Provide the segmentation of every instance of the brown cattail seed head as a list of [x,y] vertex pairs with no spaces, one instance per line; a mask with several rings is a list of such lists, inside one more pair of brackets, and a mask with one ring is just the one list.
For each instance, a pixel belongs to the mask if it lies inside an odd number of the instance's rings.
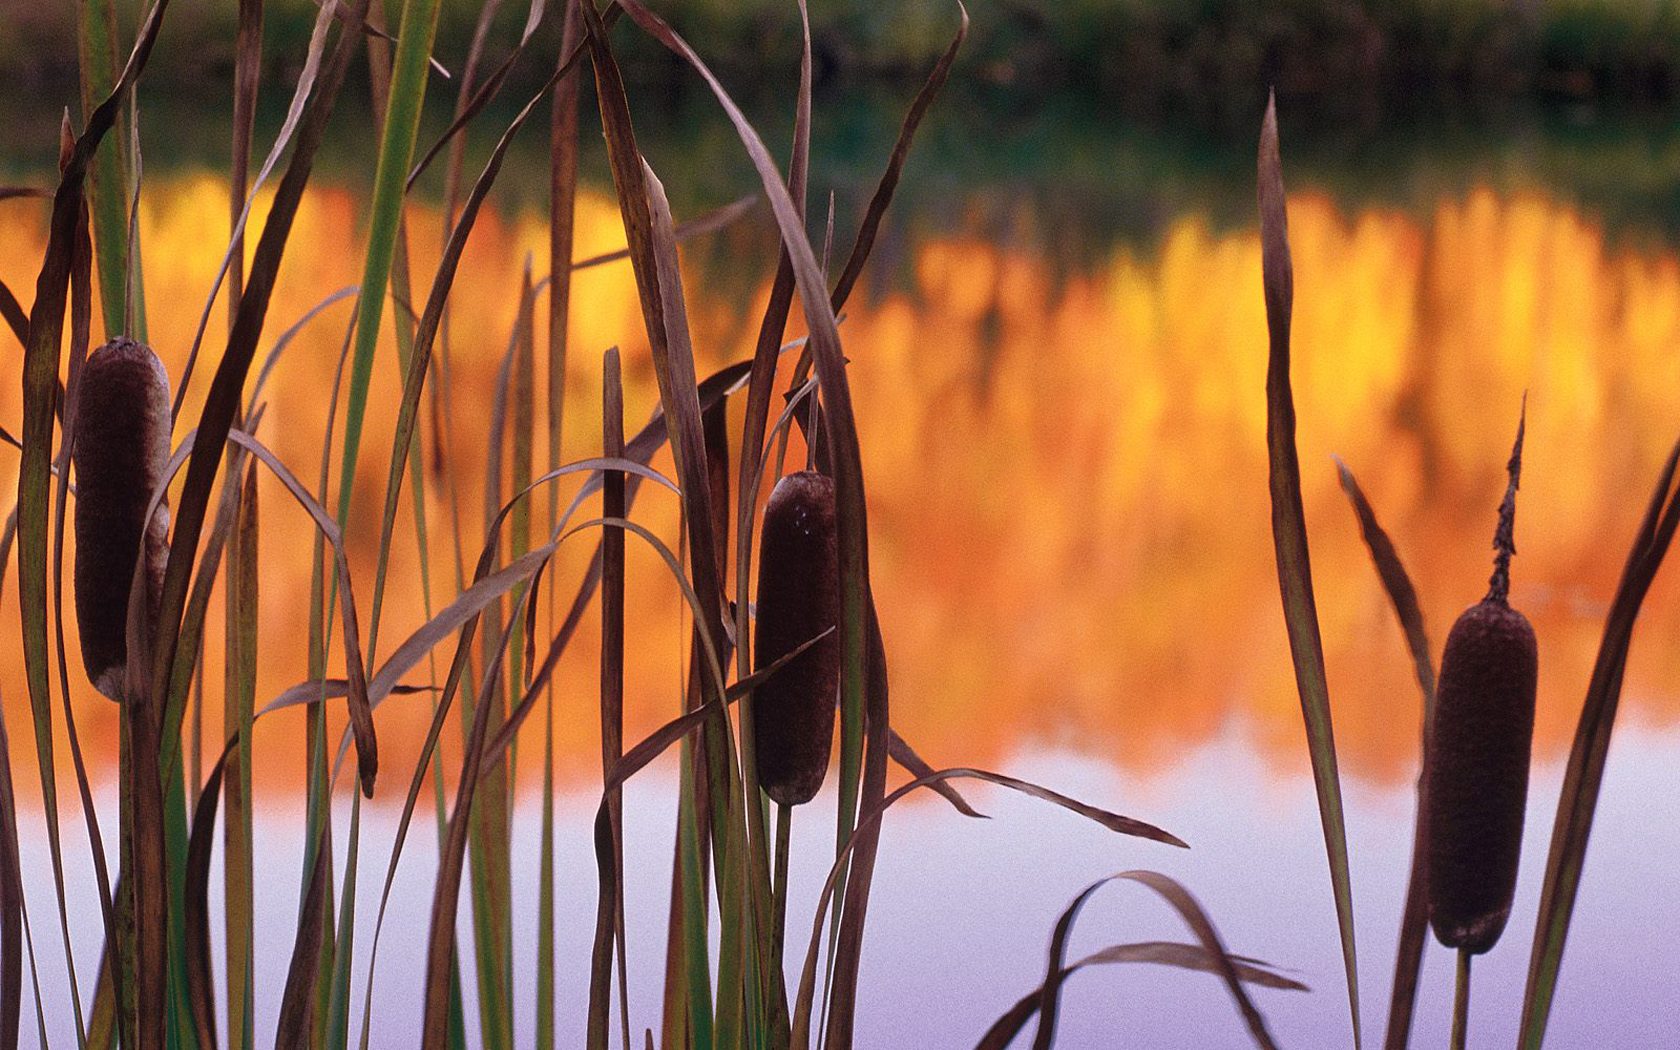
[[1527,618],[1501,601],[1489,598],[1467,609],[1455,623],[1446,641],[1429,741],[1425,784],[1428,894],[1431,925],[1442,944],[1475,954],[1489,950],[1500,936],[1509,915],[1519,863],[1534,717],[1537,674],[1537,641]]
[[1526,399],[1507,469],[1508,483],[1494,536],[1495,562],[1487,596],[1462,614],[1451,629],[1444,649],[1426,747],[1424,772],[1427,893],[1431,925],[1442,944],[1472,955],[1488,951],[1498,939],[1508,919],[1518,870],[1529,768],[1537,681],[1537,643],[1530,622],[1507,603],[1510,563],[1515,552],[1514,521],[1526,416]]
[[755,750],[761,787],[777,804],[796,805],[810,801],[821,787],[829,762],[839,678],[840,640],[836,631],[840,609],[834,482],[820,473],[808,471],[787,475],[778,482],[767,503],[761,532],[754,665],[761,670],[827,630],[828,634],[777,671],[754,691],[752,703]]
[[108,698],[121,701],[127,653],[126,632],[129,598],[137,557],[144,556],[148,609],[155,619],[167,557],[168,512],[165,505],[148,521],[144,518],[153,492],[161,480],[168,459],[171,424],[168,374],[149,347],[121,336],[90,354],[81,372],[73,453],[77,485],[75,513],[76,556],[74,583],[79,636],[86,673],[97,689]]

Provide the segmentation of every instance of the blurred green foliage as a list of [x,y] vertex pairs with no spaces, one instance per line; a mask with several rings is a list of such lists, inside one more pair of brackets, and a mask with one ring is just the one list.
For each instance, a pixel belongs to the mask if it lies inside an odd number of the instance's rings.
[[[1420,92],[1477,98],[1523,95],[1668,97],[1680,91],[1680,0],[987,0],[971,0],[973,33],[958,75],[1049,91],[1075,88],[1119,100],[1132,109],[1251,110],[1254,96],[1270,83],[1285,96],[1410,98]],[[956,23],[956,0],[810,0],[818,73],[916,76],[948,41]],[[663,0],[655,5],[721,70],[738,74],[758,71],[766,55],[794,54],[799,20],[793,0]],[[63,0],[9,0],[0,6],[0,73],[11,86],[45,87],[73,68],[75,4]],[[235,5],[215,0],[174,0],[148,79],[180,82],[224,80],[232,66]],[[312,0],[268,0],[265,18],[269,78],[287,78],[300,60],[316,9]],[[459,69],[480,7],[479,0],[444,0],[438,38],[438,58]],[[643,79],[678,76],[673,61],[627,26],[619,27],[630,74]],[[505,53],[526,16],[526,2],[506,0],[499,13],[490,51]],[[550,0],[547,54],[553,54],[559,0]],[[533,84],[549,61],[545,55],[522,72]],[[132,28],[142,0],[120,0]]]

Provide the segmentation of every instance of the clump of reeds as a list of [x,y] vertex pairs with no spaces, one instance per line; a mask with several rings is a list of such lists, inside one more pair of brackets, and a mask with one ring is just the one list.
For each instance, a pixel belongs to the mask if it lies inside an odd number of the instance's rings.
[[120,336],[89,355],[81,375],[73,452],[77,483],[75,515],[76,553],[74,585],[79,636],[87,675],[99,692],[113,700],[121,700],[127,653],[126,629],[130,594],[137,558],[144,557],[147,612],[156,613],[167,556],[168,509],[164,504],[147,520],[147,508],[168,461],[171,424],[168,375],[156,354],[144,344]]
[[785,475],[776,485],[768,501],[762,522],[754,657],[757,668],[764,669],[812,639],[830,632],[775,672],[755,691],[752,712],[760,784],[772,800],[783,805],[801,805],[816,796],[829,763],[840,668],[840,641],[834,629],[840,614],[835,492],[832,479],[812,470]]
[[1528,619],[1508,604],[1510,558],[1514,555],[1513,526],[1524,426],[1519,423],[1495,537],[1495,566],[1487,596],[1461,614],[1446,639],[1426,757],[1427,882],[1430,923],[1440,943],[1471,955],[1488,951],[1498,939],[1509,917],[1519,862],[1528,777],[1537,679],[1537,644]]

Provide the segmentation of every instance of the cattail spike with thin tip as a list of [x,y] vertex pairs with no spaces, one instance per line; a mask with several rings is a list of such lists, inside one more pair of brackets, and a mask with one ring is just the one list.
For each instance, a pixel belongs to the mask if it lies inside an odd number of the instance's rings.
[[168,509],[163,504],[149,521],[144,517],[168,460],[171,425],[168,375],[150,347],[121,336],[90,354],[81,372],[73,451],[77,482],[75,517],[76,553],[74,585],[79,637],[87,676],[100,693],[113,700],[123,700],[128,647],[126,634],[130,592],[137,558],[144,556],[147,623],[155,620],[167,556]]
[[827,635],[779,669],[754,691],[752,714],[759,779],[764,791],[778,804],[797,805],[810,801],[821,787],[829,762],[839,681],[840,649],[838,634],[833,629],[839,621],[840,597],[834,485],[832,479],[811,470],[787,475],[777,483],[766,505],[761,532],[754,660],[760,670],[826,631]]
[[1488,599],[1506,603],[1509,589],[1509,571],[1511,559],[1516,552],[1514,541],[1514,521],[1516,497],[1520,482],[1522,448],[1526,423],[1526,396],[1525,392],[1519,419],[1519,425],[1510,458],[1507,463],[1508,485],[1498,511],[1498,518],[1493,545],[1496,552],[1494,568],[1489,585]]
[[1486,952],[1496,943],[1508,919],[1519,863],[1537,685],[1537,643],[1529,620],[1508,604],[1510,559],[1514,553],[1515,498],[1519,483],[1524,425],[1520,422],[1508,469],[1509,480],[1495,532],[1495,566],[1487,596],[1461,614],[1446,640],[1426,757],[1425,798],[1429,919],[1442,944],[1472,954]]

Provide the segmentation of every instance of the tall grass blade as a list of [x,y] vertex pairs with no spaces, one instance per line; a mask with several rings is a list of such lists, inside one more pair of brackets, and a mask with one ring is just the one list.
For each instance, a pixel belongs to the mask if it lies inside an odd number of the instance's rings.
[[1633,633],[1644,598],[1666,554],[1680,520],[1680,493],[1674,485],[1679,443],[1666,460],[1633,545],[1609,612],[1566,769],[1548,855],[1525,991],[1519,1045],[1526,1050],[1537,1050],[1542,1045],[1585,859]]
[[[235,40],[234,92],[231,137],[231,162],[229,178],[230,217],[233,264],[228,273],[228,320],[230,331],[236,318],[244,277],[244,240],[242,223],[254,134],[255,113],[260,84],[263,30],[263,0],[238,0],[238,19]],[[239,1048],[249,1044],[230,1030],[229,1048]]]
[[[720,964],[720,1012],[725,1023],[735,1016],[731,998],[740,984],[727,976],[741,956],[727,947],[742,903],[727,890],[726,866],[735,838],[739,783],[733,779],[733,751],[728,718],[709,702],[718,695],[699,667],[699,638],[709,638],[712,659],[716,657],[715,643],[723,637],[723,595],[692,350],[671,232],[672,224],[662,188],[638,148],[621,75],[592,0],[579,0],[594,68],[599,109],[645,327],[651,346],[655,375],[670,432],[672,452],[681,489],[694,591],[699,598],[694,625],[694,687],[689,688],[690,705],[714,709],[715,719],[702,739],[704,756],[695,795],[704,791],[716,846],[712,849],[726,946]],[[710,996],[702,983],[704,927],[690,907],[684,922],[690,1023],[697,1050],[710,1050],[712,1036],[708,1012],[700,1007]],[[686,859],[696,836],[683,832],[684,902],[696,901],[700,870]],[[726,1027],[719,1036],[732,1039],[735,1034]]]
[[254,712],[260,578],[258,556],[259,514],[255,466],[248,470],[228,553],[228,646],[224,730],[238,735],[238,742],[227,760],[224,819],[224,896],[226,1031],[229,1050],[247,1050],[254,1042],[254,882],[252,824],[252,747],[250,738]]
[[[738,486],[736,595],[743,596],[750,592],[753,523],[756,512],[755,497],[762,484],[764,440],[781,344],[795,291],[792,264],[786,248],[779,246],[777,268],[756,342],[746,404]],[[801,30],[801,63],[796,99],[794,138],[787,179],[789,194],[802,218],[805,214],[808,176],[813,68],[809,15],[806,0],[800,0]],[[737,659],[739,673],[745,674],[750,667],[751,646],[747,628],[748,612],[746,601],[738,601],[735,631],[738,640]],[[745,730],[743,751],[749,771],[756,766],[749,730]],[[751,697],[743,705],[742,726],[751,725]]]
[[403,200],[403,178],[413,153],[426,87],[428,61],[437,24],[439,0],[404,0],[403,9],[370,211],[367,250],[359,301],[355,344],[351,361],[349,397],[346,409],[337,519],[347,523],[376,343],[396,244]]
[[[0,717],[0,1049],[17,1050],[21,1013],[22,943],[22,927],[25,914],[25,900],[20,866],[15,793],[10,764],[9,742],[3,717]],[[37,1002],[39,1011],[39,992],[37,987]]]
[[[1377,571],[1396,613],[1410,651],[1423,700],[1422,727],[1428,726],[1434,707],[1435,675],[1430,648],[1416,592],[1387,533],[1383,530],[1352,472],[1338,460],[1340,482],[1350,501]],[[1417,790],[1418,801],[1405,903],[1403,908],[1384,1050],[1403,1050],[1408,1045],[1422,958],[1428,935],[1427,893],[1424,876],[1425,821],[1423,807],[1423,769],[1427,767],[1427,761],[1421,762]],[[1428,733],[1421,733],[1426,749]]]
[[28,314],[9,287],[0,280],[0,317],[3,317],[21,347],[28,347]]
[[[144,342],[144,332],[130,332],[125,322],[129,290],[127,262],[129,246],[126,139],[120,131],[115,141],[94,152],[90,163],[88,195],[91,210],[101,300],[107,335],[130,334]],[[90,127],[97,102],[113,93],[119,73],[115,0],[78,0],[78,49],[82,112]]]
[[62,158],[60,185],[55,193],[47,249],[37,280],[22,368],[24,416],[18,486],[18,531],[19,587],[24,659],[36,738],[44,810],[61,914],[65,909],[53,757],[46,618],[47,519],[53,422],[60,395],[58,368],[65,309],[83,209],[84,182],[97,147],[116,121],[123,100],[148,59],[167,1],[160,0],[145,20],[127,64],[107,98],[89,115],[85,130]]
[[1264,287],[1270,344],[1267,388],[1270,477],[1273,534],[1284,613],[1307,736],[1340,931],[1355,1049],[1361,1045],[1361,1034],[1352,892],[1346,839],[1345,816],[1337,766],[1330,704],[1312,581],[1295,438],[1295,413],[1290,386],[1290,323],[1292,304],[1292,272],[1274,99],[1269,101],[1261,133],[1258,164],[1258,190]]
[[[605,1050],[608,1038],[612,958],[617,945],[626,1040],[628,1046],[628,1014],[625,981],[623,892],[616,873],[623,870],[623,811],[621,791],[612,791],[606,797],[610,829],[610,868],[601,868],[592,956],[587,1035],[588,1050]],[[623,736],[625,556],[623,530],[606,528],[601,539],[602,563],[600,694],[603,781],[623,754]],[[623,400],[618,352],[614,347],[603,356],[603,455],[619,455],[623,448]],[[602,517],[621,518],[626,514],[625,475],[610,471],[604,475]],[[542,903],[549,909],[549,921],[542,928],[551,940],[552,903],[545,898]],[[542,955],[538,965],[551,964],[548,955]],[[539,984],[539,994],[553,992]],[[550,826],[545,808],[545,833]]]
[[[551,472],[561,464],[578,162],[578,102],[582,80],[570,72],[555,84],[550,114],[550,148],[549,281],[546,374],[547,467]],[[545,712],[539,872],[536,1050],[553,1050],[555,1043],[555,1004],[554,741],[554,702],[552,684],[545,692]],[[603,537],[604,577],[608,585],[602,608],[601,732],[604,755],[622,746],[622,727],[614,738],[609,657],[614,619],[610,610],[612,562]],[[603,456],[621,456],[623,449],[622,393],[618,386],[618,362],[615,349],[606,351],[603,401]],[[562,19],[560,54],[581,54],[577,9],[566,3]],[[623,625],[622,539],[619,535],[617,640],[620,673],[622,669]],[[592,952],[590,1034],[593,1039],[596,987],[602,950],[598,933]],[[615,894],[613,913],[621,976],[624,972],[622,903]],[[614,472],[608,482],[608,490],[616,489],[617,509],[603,512],[623,516],[624,475]],[[550,488],[547,521],[551,534],[559,526],[559,489]],[[551,582],[547,609],[551,630],[556,613],[555,590]],[[628,1046],[628,993],[621,978],[626,1038]],[[622,681],[615,700],[622,715]]]
[[545,85],[519,112],[498,141],[472,189],[445,246],[428,298],[415,332],[413,350],[409,356],[393,445],[381,522],[379,555],[375,571],[375,595],[382,594],[406,461],[414,450],[421,396],[446,307],[466,242],[517,132],[529,118],[551,85]]
[[274,1050],[309,1050],[315,1006],[315,980],[326,923],[326,903],[330,895],[330,851],[318,843],[300,909],[295,940],[279,1014]]
[[[456,914],[466,854],[467,840],[473,814],[483,748],[496,707],[512,622],[517,622],[520,610],[516,603],[508,628],[501,631],[484,672],[477,705],[463,749],[464,757],[454,805],[434,887],[426,965],[422,1050],[441,1050],[447,1038],[448,980],[455,937]],[[481,1019],[488,1044],[492,1031],[489,1014],[503,1004],[480,1003]],[[481,944],[478,960],[480,967],[485,966],[485,953]],[[447,690],[451,690],[459,675],[453,673]],[[485,983],[481,975],[481,995]]]
[[[114,939],[115,927],[109,903],[109,881],[99,829],[70,700],[70,678],[64,638],[63,595],[63,557],[70,459],[74,451],[74,440],[62,441],[53,466],[57,479],[53,511],[53,622],[61,699],[83,813],[89,834],[101,898],[102,914],[108,944]],[[80,385],[90,341],[92,304],[92,251],[88,218],[85,209],[78,220],[70,274],[71,334],[65,393],[61,401],[63,434],[76,434]],[[62,873],[56,866],[54,872],[61,936],[66,949],[72,1004],[79,1042],[87,1041],[79,986],[74,970]],[[70,142],[67,124],[60,129],[66,143]]]
[[215,996],[211,973],[208,892],[216,810],[228,757],[239,746],[240,740],[231,740],[214,763],[195,804],[188,841],[184,901],[187,952],[186,975],[195,1036],[200,1047],[212,1050],[217,1046],[212,1010]]

